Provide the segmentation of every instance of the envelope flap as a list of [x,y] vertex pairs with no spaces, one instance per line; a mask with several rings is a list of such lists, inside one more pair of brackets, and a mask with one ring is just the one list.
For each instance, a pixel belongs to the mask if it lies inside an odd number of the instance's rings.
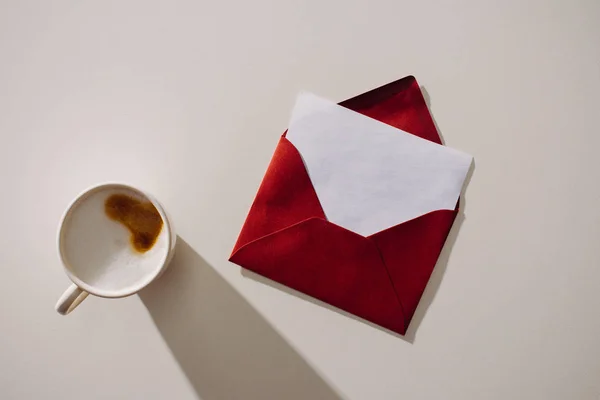
[[344,107],[392,126],[438,144],[442,143],[418,83],[414,76],[408,76],[339,103]]
[[257,240],[243,247],[232,256],[232,261],[261,275],[330,304],[338,308],[361,317],[393,331],[403,334],[406,328],[404,313],[378,249],[373,241],[319,218],[311,218]]
[[312,217],[324,218],[324,214],[302,160],[296,148],[283,136],[278,144],[268,168],[232,253],[254,240]]

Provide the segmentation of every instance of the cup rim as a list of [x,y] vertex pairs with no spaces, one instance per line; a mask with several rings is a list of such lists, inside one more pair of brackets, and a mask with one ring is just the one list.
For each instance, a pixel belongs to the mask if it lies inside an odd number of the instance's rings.
[[[64,271],[72,282],[77,286],[89,293],[99,297],[110,298],[120,298],[132,295],[143,289],[161,274],[168,264],[169,257],[172,251],[173,238],[171,224],[167,215],[161,204],[151,195],[145,191],[124,183],[109,182],[96,185],[89,188],[81,192],[69,205],[64,212],[60,221],[57,240],[59,255]],[[64,253],[64,247],[65,221],[71,214],[77,205],[94,193],[109,189],[120,189],[132,191],[146,198],[152,203],[159,213],[163,221],[163,227],[166,231],[167,239],[167,250],[161,260],[157,269],[145,279],[136,284],[129,287],[124,290],[111,291],[99,289],[84,282],[75,275],[68,266],[68,259]]]

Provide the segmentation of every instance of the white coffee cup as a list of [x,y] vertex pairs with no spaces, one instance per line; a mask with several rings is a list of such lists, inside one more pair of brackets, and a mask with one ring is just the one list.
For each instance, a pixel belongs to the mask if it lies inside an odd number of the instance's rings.
[[[119,298],[129,296],[138,292],[159,276],[167,267],[173,256],[176,238],[172,223],[161,204],[148,193],[124,184],[109,183],[90,188],[77,197],[67,209],[61,221],[58,236],[59,253],[65,272],[73,283],[63,294],[58,301],[55,308],[58,313],[65,315],[69,313],[83,301],[89,294],[107,298]],[[155,243],[150,249],[142,253],[135,251],[131,242],[131,232],[122,224],[109,218],[105,211],[105,200],[113,194],[124,194],[144,202],[151,202],[160,215],[163,224]]]

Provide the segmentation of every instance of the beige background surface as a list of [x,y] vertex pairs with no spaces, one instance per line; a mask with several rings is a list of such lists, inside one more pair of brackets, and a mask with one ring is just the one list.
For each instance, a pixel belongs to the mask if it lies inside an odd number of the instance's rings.
[[[130,0],[114,1],[0,1],[0,155],[2,224],[0,262],[0,396],[4,399],[445,399],[600,399],[600,186],[598,114],[600,110],[600,3],[596,1],[297,1],[263,0],[230,2]],[[461,223],[455,226],[406,341],[250,276],[226,261],[299,90],[306,89],[334,100],[341,100],[412,73],[427,92],[434,117],[447,144],[474,155],[476,164],[466,192]],[[59,218],[70,200],[87,186],[110,180],[129,182],[153,192],[171,212],[182,240],[173,266],[163,279],[140,295],[117,301],[90,298],[68,318],[55,313],[52,306],[68,282],[58,261],[54,240]]]

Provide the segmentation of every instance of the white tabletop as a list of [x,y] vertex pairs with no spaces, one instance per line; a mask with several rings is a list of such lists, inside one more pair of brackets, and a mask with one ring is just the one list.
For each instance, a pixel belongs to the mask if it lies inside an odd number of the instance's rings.
[[[230,2],[130,0],[86,2],[82,1],[8,0],[0,3],[0,162],[3,217],[0,292],[0,398],[5,399],[406,399],[596,399],[600,397],[600,173],[598,117],[600,110],[600,1],[568,1],[294,1],[266,0]],[[405,340],[243,272],[227,260],[282,130],[286,127],[295,95],[303,88],[337,102],[412,73],[425,89],[432,112],[446,144],[475,156],[475,167],[465,193],[464,214],[454,228]],[[171,213],[181,240],[174,263],[163,278],[141,294],[117,301],[90,297],[68,317],[59,316],[52,307],[69,282],[58,260],[55,238],[59,218],[72,198],[85,188],[104,181],[124,181],[153,192]]]

